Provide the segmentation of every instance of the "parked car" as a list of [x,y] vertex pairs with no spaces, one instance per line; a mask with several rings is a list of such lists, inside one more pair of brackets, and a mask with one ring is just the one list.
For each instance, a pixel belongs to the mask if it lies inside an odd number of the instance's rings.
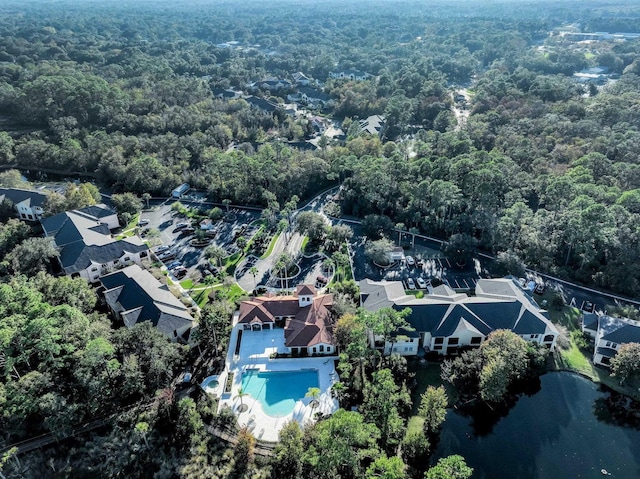
[[422,268],[424,264],[424,260],[422,258],[418,257],[417,259],[416,257],[416,266]]
[[174,251],[168,250],[158,255],[158,259],[164,262],[168,260],[173,260],[176,256],[176,252]]
[[167,251],[170,250],[171,247],[168,245],[162,245],[155,249],[156,254],[159,254]]
[[415,259],[411,256],[406,256],[406,258],[405,258],[407,266],[411,267],[415,266]]
[[409,290],[415,290],[416,288],[416,286],[414,281],[412,278],[408,278],[406,282]]
[[427,284],[425,280],[421,277],[418,277],[416,280],[417,284],[419,289],[425,289],[427,288]]
[[187,273],[187,269],[185,268],[183,269],[178,269],[173,273],[176,278],[179,279],[183,278]]
[[141,219],[140,219],[138,223],[138,226],[145,226],[149,224],[150,222],[150,220],[145,218]]
[[182,265],[181,261],[174,261],[166,266],[168,270],[173,270],[173,269]]
[[187,222],[181,222],[176,225],[173,231],[174,233],[179,232],[185,229],[186,228],[190,228],[191,226],[191,224]]
[[584,312],[593,313],[595,309],[595,305],[592,302],[588,301],[584,301],[582,304],[581,310]]
[[537,283],[535,289],[534,288],[534,293],[541,295],[545,292],[546,288],[546,285],[543,283]]
[[325,285],[327,284],[328,280],[327,278],[321,275],[320,275],[316,277],[316,282],[320,284]]

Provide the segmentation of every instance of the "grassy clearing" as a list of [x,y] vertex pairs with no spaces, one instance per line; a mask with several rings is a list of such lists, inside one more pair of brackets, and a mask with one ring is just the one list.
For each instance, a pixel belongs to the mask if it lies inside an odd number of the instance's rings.
[[194,281],[191,279],[187,279],[185,280],[180,282],[180,285],[185,289],[190,289],[194,287]]
[[280,231],[273,236],[273,237],[266,252],[259,258],[261,259],[265,259],[270,256],[280,235]]
[[302,253],[305,253],[305,250],[307,245],[309,241],[309,237],[307,236],[306,235],[303,239],[301,246],[301,249]]
[[412,400],[412,413],[413,415],[417,414],[422,394],[424,393],[429,386],[437,387],[444,385],[447,390],[447,394],[450,399],[455,392],[444,383],[440,376],[440,364],[428,362],[422,364],[418,361],[410,361],[408,365],[408,370],[415,374],[415,378],[417,385],[411,394]]
[[228,275],[233,275],[235,271],[237,265],[244,256],[244,251],[238,251],[230,256],[226,258],[225,265],[224,263],[223,267],[226,271]]

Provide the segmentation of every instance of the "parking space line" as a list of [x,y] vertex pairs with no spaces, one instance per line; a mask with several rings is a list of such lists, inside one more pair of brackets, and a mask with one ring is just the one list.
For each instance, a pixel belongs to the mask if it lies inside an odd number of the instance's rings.
[[448,258],[445,257],[445,259],[449,268],[451,268],[451,264]]
[[441,269],[443,268],[443,265],[440,259],[441,258],[436,258],[437,261]]
[[470,288],[468,283],[467,283],[466,279],[463,278],[462,280],[465,284],[467,288]]
[[460,289],[460,286],[457,280],[454,280],[455,286],[456,289]]

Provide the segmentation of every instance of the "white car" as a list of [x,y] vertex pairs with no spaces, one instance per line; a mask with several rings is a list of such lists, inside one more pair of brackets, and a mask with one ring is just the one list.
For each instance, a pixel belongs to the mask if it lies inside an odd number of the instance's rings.
[[150,222],[150,220],[145,218],[141,219],[140,219],[138,223],[139,226],[145,226],[149,224]]
[[418,288],[421,289],[425,289],[427,288],[427,284],[425,280],[421,277],[419,277],[416,279],[418,286]]
[[415,267],[415,259],[411,256],[406,256],[406,258],[405,258],[407,266],[413,267],[414,265]]
[[409,290],[415,290],[416,288],[416,286],[414,281],[412,278],[408,278],[406,282]]

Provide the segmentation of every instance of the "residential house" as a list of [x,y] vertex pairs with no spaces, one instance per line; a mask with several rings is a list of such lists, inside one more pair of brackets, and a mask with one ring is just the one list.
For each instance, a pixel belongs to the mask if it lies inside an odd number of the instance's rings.
[[219,99],[228,100],[236,99],[242,97],[242,92],[229,89],[213,89],[212,91],[215,97]]
[[311,81],[308,77],[301,72],[297,72],[292,75],[295,84],[300,85],[306,86],[310,85]]
[[175,341],[187,342],[194,325],[194,321],[187,308],[167,287],[161,283],[149,272],[135,264],[101,277],[100,282],[104,290],[102,294],[112,314],[130,328],[139,323],[149,321],[161,332]]
[[242,324],[244,331],[258,332],[267,329],[284,328],[285,348],[293,355],[334,355],[336,351],[334,336],[334,318],[331,308],[333,304],[333,294],[319,294],[313,285],[299,285],[293,295],[281,296],[270,294],[241,302],[238,317],[238,324]]
[[285,79],[270,79],[252,83],[248,86],[252,89],[262,89],[272,91],[283,89],[288,89],[292,87],[292,83]]
[[43,214],[43,205],[48,195],[37,190],[31,190],[12,188],[0,188],[0,202],[7,200],[13,204],[17,212],[19,218],[28,221],[35,221],[40,219]]
[[311,87],[306,87],[299,87],[296,93],[287,95],[287,100],[293,102],[304,104],[312,108],[323,108],[333,103],[332,98],[327,94],[321,91]]
[[253,107],[261,110],[267,113],[272,113],[276,111],[278,107],[278,104],[272,101],[253,96],[250,96],[245,99],[249,105]]
[[41,220],[45,236],[52,238],[58,250],[58,259],[65,274],[74,277],[82,277],[92,283],[98,282],[100,276],[122,267],[135,263],[139,264],[142,258],[148,257],[149,247],[137,236],[127,237],[121,240],[117,240],[112,237],[108,224],[101,222],[80,210],[61,213]]
[[622,344],[634,342],[640,344],[640,322],[625,318],[616,318],[605,315],[598,315],[591,313],[584,315],[582,328],[585,333],[592,335],[594,326],[593,321],[593,316],[597,316],[597,320],[593,358],[593,364],[609,367],[611,360],[617,353]]
[[373,345],[385,354],[415,355],[422,351],[443,354],[454,354],[462,347],[479,347],[491,332],[500,329],[509,329],[528,341],[553,348],[558,334],[547,313],[538,306],[528,292],[522,288],[516,280],[509,278],[499,279],[480,279],[477,283],[474,296],[456,292],[446,285],[435,287],[432,293],[418,299],[412,295],[407,295],[401,282],[377,282],[366,279],[360,282],[361,304],[366,311],[374,311],[386,307],[402,310],[408,307],[412,311],[407,320],[414,331],[397,331],[392,341],[382,342],[382,338],[370,338]]
[[338,72],[330,72],[330,78],[337,79],[348,79],[354,81],[363,81],[371,78],[371,75],[365,72],[359,70],[351,69]]
[[380,115],[373,115],[364,120],[360,120],[359,124],[361,131],[369,134],[374,135],[381,137],[383,136],[385,131],[386,125],[386,120],[384,116]]

